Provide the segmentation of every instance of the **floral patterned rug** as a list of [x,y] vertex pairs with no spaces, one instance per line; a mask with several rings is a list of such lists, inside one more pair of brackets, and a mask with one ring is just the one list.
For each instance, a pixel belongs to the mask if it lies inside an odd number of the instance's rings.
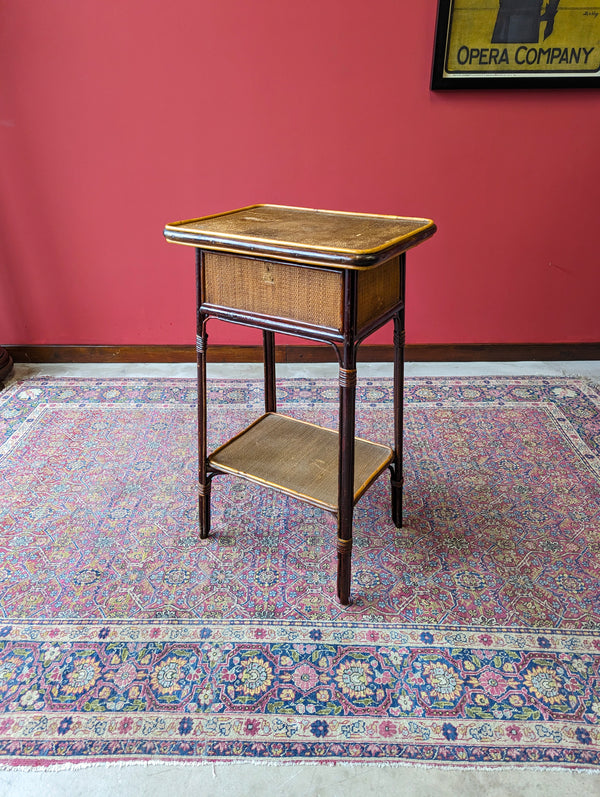
[[[584,379],[538,378],[409,379],[406,386],[405,523],[400,531],[391,524],[388,477],[382,476],[355,507],[352,606],[341,608],[335,596],[335,519],[320,510],[224,475],[214,479],[212,536],[201,542],[197,533],[194,380],[177,379],[36,379],[12,383],[0,397],[0,766],[51,765],[98,761],[209,760],[365,761],[494,766],[511,765],[598,767],[600,758],[600,394]],[[262,413],[262,384],[251,381],[210,382],[210,433],[214,447]],[[279,411],[336,428],[337,383],[285,379],[278,383]],[[392,441],[392,383],[380,378],[358,382],[357,434],[384,443]]]

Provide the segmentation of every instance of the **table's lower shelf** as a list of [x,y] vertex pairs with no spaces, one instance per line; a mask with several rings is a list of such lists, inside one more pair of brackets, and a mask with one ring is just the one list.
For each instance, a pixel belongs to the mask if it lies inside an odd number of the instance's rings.
[[[267,413],[210,455],[209,464],[216,471],[233,474],[272,488],[335,513],[338,507],[338,432],[275,413]],[[389,447],[355,438],[354,503],[392,461],[393,452]]]

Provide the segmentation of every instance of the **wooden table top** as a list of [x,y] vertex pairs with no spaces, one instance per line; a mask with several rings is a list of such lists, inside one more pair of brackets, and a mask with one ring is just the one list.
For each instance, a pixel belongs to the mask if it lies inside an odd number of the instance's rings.
[[418,244],[433,235],[437,229],[430,219],[352,213],[273,205],[252,205],[244,208],[201,218],[167,224],[163,232],[167,240],[206,249],[305,263],[325,264],[341,268],[366,268],[374,266]]

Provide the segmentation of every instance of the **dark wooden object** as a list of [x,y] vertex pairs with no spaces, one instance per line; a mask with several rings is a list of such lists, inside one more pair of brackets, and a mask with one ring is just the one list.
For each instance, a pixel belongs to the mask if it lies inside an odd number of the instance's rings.
[[[210,492],[213,476],[226,472],[268,486],[332,512],[337,515],[338,596],[342,605],[350,602],[353,507],[363,493],[388,466],[391,470],[392,516],[397,527],[402,524],[402,471],[405,251],[433,235],[436,228],[430,220],[324,211],[267,205],[259,205],[209,217],[166,225],[164,233],[168,241],[195,246],[197,254],[197,353],[198,375],[199,518],[201,538],[207,537],[210,529]],[[263,329],[265,389],[265,414],[226,444],[208,456],[206,436],[207,420],[206,392],[207,322],[211,317]],[[274,332],[293,334],[332,345],[339,364],[339,429],[335,432],[276,414]],[[355,438],[356,352],[361,341],[390,319],[394,321],[394,439],[392,448]]]
[[4,348],[0,348],[0,391],[4,386],[4,382],[12,371],[13,367],[13,361],[10,355]]

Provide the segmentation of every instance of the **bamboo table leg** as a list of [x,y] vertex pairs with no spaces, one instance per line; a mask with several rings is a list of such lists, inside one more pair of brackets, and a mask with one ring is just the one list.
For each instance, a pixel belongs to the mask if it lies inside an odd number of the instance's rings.
[[344,339],[339,372],[339,444],[338,467],[338,530],[337,545],[338,563],[337,592],[341,605],[348,605],[350,601],[352,537],[354,494],[355,430],[355,408],[357,375],[356,366],[356,346],[355,339],[357,304],[357,281],[355,272],[347,272],[345,276],[344,289],[345,294],[344,313]]
[[403,512],[403,425],[404,375],[404,335],[403,310],[394,319],[394,380],[393,395],[394,405],[393,409],[394,415],[394,458],[391,468],[391,489],[392,519],[397,528],[402,528]]
[[338,555],[338,570],[337,591],[340,602],[344,605],[350,604],[350,597],[353,511],[354,498],[355,410],[356,378],[356,368],[347,368],[341,367],[340,375],[339,464],[338,521],[337,551]]
[[394,457],[391,467],[391,505],[393,522],[397,528],[401,528],[403,520],[403,478],[404,390],[405,334],[405,311],[404,307],[405,285],[405,254],[400,256],[402,308],[394,315],[394,375],[393,398],[394,426]]
[[274,332],[263,329],[264,370],[265,412],[276,412],[276,384]]
[[[198,309],[197,316],[197,335],[196,339],[197,359],[197,387],[198,441],[198,493],[199,525],[200,537],[203,539],[208,537],[210,530],[210,514],[211,484],[207,470],[207,401],[206,378],[206,355],[207,341],[206,326],[207,316]],[[202,263],[202,251],[197,248],[197,285],[198,299],[197,308],[201,307]]]

